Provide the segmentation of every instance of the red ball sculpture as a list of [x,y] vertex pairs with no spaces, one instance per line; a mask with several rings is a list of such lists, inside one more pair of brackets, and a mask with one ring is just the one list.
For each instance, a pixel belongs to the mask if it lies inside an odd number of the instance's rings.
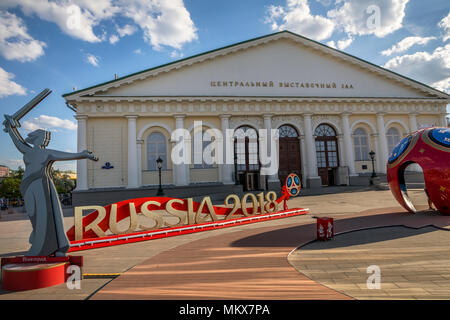
[[412,163],[416,163],[422,168],[425,182],[425,191],[429,199],[434,205],[438,211],[444,214],[450,214],[450,128],[438,127],[433,128],[428,128],[419,130],[409,135],[401,140],[392,151],[389,157],[387,165],[387,177],[390,189],[397,201],[407,210],[413,214],[417,211],[408,196],[405,181],[404,173],[407,166]]

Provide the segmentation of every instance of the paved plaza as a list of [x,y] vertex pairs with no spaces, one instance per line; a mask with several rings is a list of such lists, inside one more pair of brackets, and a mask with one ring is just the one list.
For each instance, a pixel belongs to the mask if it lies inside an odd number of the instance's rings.
[[[428,210],[423,190],[411,190],[411,197],[416,206],[424,211],[414,215],[405,212],[394,199],[390,192],[370,189],[352,190],[342,189],[346,192],[314,196],[302,196],[289,200],[289,208],[301,207],[310,209],[310,214],[223,229],[78,252],[73,254],[84,256],[85,264],[83,272],[87,276],[82,280],[81,289],[69,290],[65,284],[43,289],[15,293],[0,291],[0,299],[365,299],[370,298],[385,299],[450,298],[450,254],[450,234],[447,230],[450,226],[450,218]],[[31,230],[30,222],[24,213],[9,214],[2,212],[0,218],[0,256],[22,255],[28,248],[28,237]],[[315,217],[326,216],[335,218],[335,240],[326,242],[313,241],[316,234]],[[381,289],[367,290],[366,283],[368,276],[365,269],[370,265],[378,265],[381,270]],[[72,209],[65,209],[65,228],[70,228],[73,224]]]

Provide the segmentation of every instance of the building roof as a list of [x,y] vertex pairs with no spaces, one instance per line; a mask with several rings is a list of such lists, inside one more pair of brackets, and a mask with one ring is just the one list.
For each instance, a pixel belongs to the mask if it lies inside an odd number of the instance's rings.
[[401,82],[406,85],[427,93],[441,99],[450,99],[450,95],[418,81],[407,77],[342,51],[329,47],[321,43],[302,36],[289,31],[281,31],[274,33],[240,42],[216,49],[205,52],[182,59],[158,66],[150,68],[82,89],[72,92],[66,93],[62,95],[67,101],[82,96],[90,96],[100,91],[105,91],[110,88],[117,87],[123,84],[128,84],[137,80],[141,80],[151,76],[154,76],[161,72],[166,72],[173,69],[178,69],[184,66],[210,59],[232,52],[252,47],[261,43],[276,40],[282,38],[288,38],[319,50],[345,60],[376,73],[394,80]]

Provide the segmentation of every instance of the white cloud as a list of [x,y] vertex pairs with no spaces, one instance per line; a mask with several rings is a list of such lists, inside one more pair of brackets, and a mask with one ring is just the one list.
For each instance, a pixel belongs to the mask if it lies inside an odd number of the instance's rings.
[[333,48],[336,48],[340,50],[344,50],[346,48],[352,43],[354,39],[352,37],[348,37],[350,38],[339,40],[336,42],[332,40],[328,42],[327,41],[327,45]]
[[403,52],[415,45],[424,45],[428,43],[430,41],[436,39],[436,37],[421,37],[414,36],[410,37],[407,37],[402,40],[395,45],[394,45],[389,49],[385,50],[380,53],[383,55],[388,56],[394,53],[398,53]]
[[20,165],[22,168],[26,168],[25,167],[24,163],[22,159],[6,159],[8,160],[3,160],[2,159],[1,164],[5,165],[11,169],[13,170],[17,170]]
[[25,121],[23,122],[22,127],[26,130],[33,131],[39,129],[54,131],[58,131],[58,129],[75,130],[78,128],[75,122],[67,119],[59,119],[61,118],[45,115],[40,115],[40,116],[31,120]]
[[4,11],[0,11],[0,53],[8,60],[18,60],[22,62],[32,61],[44,54],[45,43],[34,39],[28,34],[27,29],[22,20],[14,14]]
[[90,64],[96,67],[98,67],[99,59],[97,56],[90,54],[86,54],[86,61]]
[[375,5],[373,0],[337,0],[336,4],[341,6],[327,12],[327,16],[335,23],[336,27],[350,35],[366,35],[373,34],[378,37],[383,37],[401,28],[405,12],[405,7],[409,0],[377,0]]
[[176,58],[181,58],[185,55],[184,54],[176,50],[174,50],[170,53],[170,57],[175,59]]
[[118,35],[114,34],[109,37],[109,41],[112,45],[113,44],[117,43],[120,39],[121,38],[125,36],[131,35],[137,31],[137,28],[134,26],[126,24],[123,28],[116,26],[116,29],[118,33]]
[[109,38],[109,42],[112,44],[114,44],[119,41],[119,37],[116,35],[111,35]]
[[54,163],[53,167],[55,170],[66,171],[71,171],[76,172],[76,161],[59,161]]
[[6,71],[0,67],[0,98],[2,98],[11,95],[25,95],[27,90],[17,83],[11,80],[15,77],[15,75]]
[[128,36],[134,34],[137,30],[138,29],[134,26],[128,24],[121,28],[117,26],[116,29],[120,37]]
[[449,14],[441,20],[438,24],[439,27],[443,29],[445,33],[443,37],[443,40],[444,42],[450,39],[450,11]]
[[102,35],[98,37],[93,30],[104,20],[113,20],[117,17],[123,17],[132,19],[135,24],[128,24],[121,28],[116,28],[120,37],[133,34],[139,28],[143,31],[144,39],[157,50],[162,46],[168,46],[179,49],[183,44],[197,39],[197,30],[182,0],[161,1],[157,0],[66,0],[1,0],[0,8],[12,8],[19,7],[25,14],[30,16],[35,15],[44,20],[56,23],[63,32],[75,38],[90,42],[99,42],[108,38]]
[[450,94],[450,77],[449,77],[445,79],[440,81],[435,82],[431,84],[430,85],[435,88],[439,90],[444,91]]
[[78,0],[74,1],[64,0],[51,1],[47,0],[7,0],[2,2],[0,6],[9,8],[20,7],[23,13],[29,16],[37,15],[41,19],[51,22],[56,23],[63,32],[73,37],[90,42],[99,42],[100,38],[95,35],[93,29],[102,19],[111,18],[118,9],[110,4],[110,0],[100,0],[96,1]]
[[312,15],[308,4],[307,0],[287,0],[286,6],[269,6],[266,13],[265,23],[270,23],[272,30],[277,31],[288,30],[316,40],[323,40],[328,38],[332,35],[334,28],[334,24],[332,20],[319,15]]
[[142,30],[144,34],[144,40],[151,44],[157,51],[162,45],[180,49],[183,44],[198,39],[197,30],[182,0],[163,1],[149,0],[151,1],[139,0],[120,0],[123,4],[122,10],[122,14],[127,17],[132,19]]
[[141,55],[142,54],[143,54],[141,49],[139,48],[135,50],[134,49],[133,53]]
[[417,52],[413,54],[405,55],[392,58],[384,65],[384,67],[417,80],[421,81],[432,86],[436,86],[436,88],[450,92],[450,88],[449,84],[450,80],[450,43],[444,46],[436,48],[432,53],[424,52]]

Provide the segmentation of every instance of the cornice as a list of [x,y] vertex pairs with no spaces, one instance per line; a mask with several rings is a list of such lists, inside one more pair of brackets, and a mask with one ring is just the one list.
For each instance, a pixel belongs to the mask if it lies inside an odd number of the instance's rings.
[[274,116],[281,115],[334,114],[346,117],[361,114],[366,115],[387,114],[444,114],[446,111],[446,105],[442,104],[438,104],[432,101],[420,102],[416,100],[412,102],[400,101],[389,102],[385,101],[381,103],[372,102],[350,103],[342,101],[336,102],[310,102],[304,103],[297,101],[288,101],[284,103],[276,104],[267,103],[266,101],[260,102],[254,100],[250,103],[235,102],[229,103],[206,101],[198,103],[177,103],[169,102],[147,103],[128,103],[112,102],[108,103],[82,102],[77,105],[77,114],[89,115],[89,117],[98,117],[139,116],[150,117],[173,116],[179,117],[183,116],[187,117],[194,116],[219,116],[226,117],[226,115],[234,116],[239,115],[257,116],[270,115]]
[[306,103],[323,102],[342,102],[353,103],[376,102],[386,103],[389,102],[409,102],[407,103],[432,102],[446,104],[450,103],[450,99],[436,98],[421,98],[399,97],[327,97],[305,96],[84,96],[69,100],[70,103],[78,104],[84,102],[93,102],[97,103],[104,102],[130,103],[147,102],[168,102],[172,103],[176,102],[180,103],[191,102],[271,102],[269,103],[278,102],[302,102]]

